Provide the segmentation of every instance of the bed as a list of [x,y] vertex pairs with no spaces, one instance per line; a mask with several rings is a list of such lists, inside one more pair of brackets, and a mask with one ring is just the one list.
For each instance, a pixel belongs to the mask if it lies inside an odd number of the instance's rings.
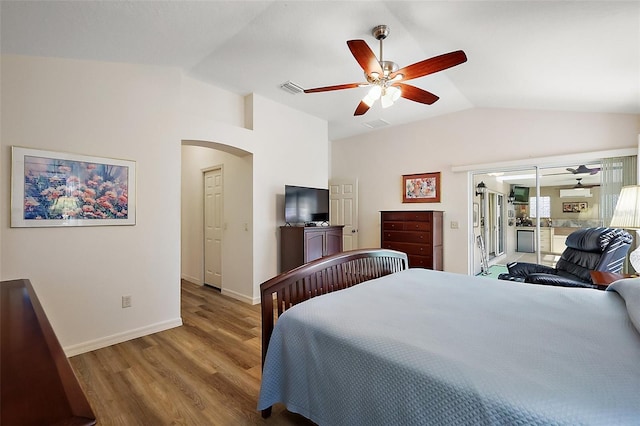
[[[273,279],[262,285],[263,333],[263,372],[258,408],[266,417],[276,402],[320,425],[486,425],[501,424],[510,425],[640,425],[640,279],[625,279],[612,284],[607,291],[523,284],[422,269],[408,269],[401,253],[384,250],[358,250],[308,264]],[[393,266],[375,267],[369,259],[381,259]]]

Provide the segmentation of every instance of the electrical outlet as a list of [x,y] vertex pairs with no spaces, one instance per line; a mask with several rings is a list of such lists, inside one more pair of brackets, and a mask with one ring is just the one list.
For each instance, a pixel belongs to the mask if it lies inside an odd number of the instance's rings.
[[128,308],[132,306],[132,296],[128,295],[126,296],[122,296],[122,308]]
[[456,221],[451,221],[450,225],[451,229],[458,229],[459,227],[459,223]]

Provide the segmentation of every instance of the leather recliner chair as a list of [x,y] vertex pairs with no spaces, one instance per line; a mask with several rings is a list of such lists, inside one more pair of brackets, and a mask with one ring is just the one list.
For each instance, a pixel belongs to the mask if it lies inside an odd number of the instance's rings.
[[599,227],[597,228],[582,228],[570,234],[567,238],[565,243],[567,247],[558,261],[555,268],[537,264],[520,262],[514,262],[507,265],[508,273],[498,275],[498,279],[537,284],[571,287],[581,287],[596,288],[591,279],[590,271],[599,271],[620,273],[633,238],[629,233],[621,229]]

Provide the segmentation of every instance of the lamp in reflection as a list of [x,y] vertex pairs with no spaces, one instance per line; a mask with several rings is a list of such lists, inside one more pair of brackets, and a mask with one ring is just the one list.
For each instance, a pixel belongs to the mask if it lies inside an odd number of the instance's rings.
[[[610,227],[640,231],[640,186],[634,185],[623,187],[619,196],[613,216],[610,223]],[[640,245],[636,249],[629,254],[629,260],[635,271],[640,273]]]
[[482,181],[476,186],[476,190],[475,192],[476,196],[481,196],[479,197],[484,198],[485,193],[486,195],[487,188],[483,181]]

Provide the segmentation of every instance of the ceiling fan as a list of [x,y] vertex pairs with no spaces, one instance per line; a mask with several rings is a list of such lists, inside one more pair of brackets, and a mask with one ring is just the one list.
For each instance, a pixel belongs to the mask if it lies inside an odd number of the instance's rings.
[[372,29],[372,34],[380,43],[380,49],[379,60],[364,40],[348,40],[347,44],[352,54],[364,71],[366,82],[344,84],[308,89],[304,90],[305,94],[371,86],[370,90],[355,109],[354,116],[364,115],[377,99],[381,98],[381,104],[383,108],[390,106],[401,97],[417,102],[431,105],[439,99],[437,95],[403,82],[429,75],[466,62],[467,58],[462,50],[451,52],[418,62],[400,69],[397,64],[391,61],[383,60],[383,40],[389,35],[389,28],[385,25],[379,25]]
[[582,180],[582,178],[576,178],[577,182],[578,183],[573,186],[574,189],[584,189],[596,187],[601,186],[599,185],[585,185],[581,182]]
[[566,170],[574,174],[587,174],[587,173],[591,175],[597,174],[602,169],[598,167],[590,168],[584,165],[580,165],[577,169],[571,168],[567,168]]

